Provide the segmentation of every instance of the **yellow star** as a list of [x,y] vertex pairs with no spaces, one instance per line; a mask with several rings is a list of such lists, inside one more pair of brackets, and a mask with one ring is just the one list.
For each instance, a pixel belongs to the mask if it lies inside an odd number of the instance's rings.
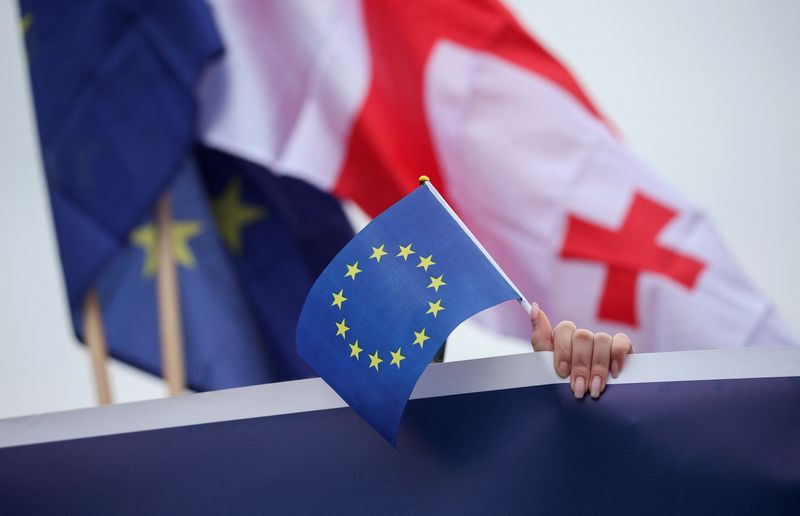
[[30,13],[26,13],[22,18],[21,22],[23,33],[23,34],[27,34],[33,21],[33,15]]
[[399,370],[400,366],[400,362],[406,358],[406,357],[401,354],[401,348],[400,346],[396,352],[389,351],[392,357],[390,364],[391,365],[396,365]]
[[411,344],[414,345],[419,344],[421,348],[424,348],[424,342],[429,339],[431,338],[425,334],[425,328],[424,328],[419,332],[414,332],[415,336],[415,341]]
[[217,227],[225,244],[233,253],[240,254],[242,250],[242,230],[246,225],[261,219],[265,218],[265,209],[255,205],[245,204],[241,198],[241,180],[238,176],[229,181],[222,194],[211,202],[211,206]]
[[342,289],[337,293],[332,293],[333,297],[333,301],[331,306],[337,306],[341,311],[342,307],[342,303],[348,299],[343,295],[343,289]]
[[351,277],[354,281],[356,276],[356,275],[361,272],[363,271],[358,268],[358,261],[356,261],[354,265],[347,264],[347,268],[348,270],[346,274],[345,273],[345,277]]
[[431,313],[436,317],[439,311],[446,309],[440,305],[441,301],[441,299],[434,303],[432,302],[428,302],[429,304],[429,308],[426,314],[431,314]]
[[354,344],[348,344],[351,349],[350,357],[354,357],[358,360],[360,360],[360,352],[364,351],[363,350],[363,349],[359,347],[359,344],[357,339]]
[[427,256],[429,257],[420,257],[420,262],[417,266],[417,268],[422,267],[423,267],[426,272],[427,272],[429,266],[434,265],[437,263],[433,261],[432,260],[432,255]]
[[370,259],[375,258],[378,263],[380,262],[381,257],[388,254],[388,253],[384,251],[385,244],[383,244],[379,247],[372,247],[373,252],[371,256],[370,255]]
[[400,257],[402,257],[406,261],[411,254],[416,254],[414,253],[416,252],[411,249],[412,245],[411,243],[406,246],[399,246],[400,250],[398,254],[395,256]]
[[345,325],[345,320],[344,317],[341,323],[336,323],[337,329],[337,331],[336,336],[342,335],[343,339],[347,338],[346,337],[346,333],[350,328]]
[[368,355],[370,359],[370,363],[369,367],[371,368],[374,367],[378,372],[379,370],[378,365],[382,362],[384,361],[378,357],[378,351],[376,350],[374,354],[368,354]]
[[447,285],[447,283],[443,281],[443,275],[440,275],[438,278],[430,277],[431,283],[426,287],[429,288],[434,288],[436,292],[438,292],[438,288],[442,286]]
[[[174,262],[187,268],[193,268],[197,262],[187,241],[201,232],[202,226],[199,221],[173,221],[170,226],[170,232],[171,246]],[[158,267],[157,238],[155,227],[152,223],[135,228],[132,232],[130,239],[133,244],[143,248],[145,255],[145,259],[142,271],[143,277],[151,277],[155,275]]]

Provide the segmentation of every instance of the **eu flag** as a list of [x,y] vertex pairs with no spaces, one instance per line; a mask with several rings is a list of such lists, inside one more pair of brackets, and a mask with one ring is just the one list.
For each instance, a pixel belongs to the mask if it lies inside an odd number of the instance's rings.
[[[314,281],[329,262],[353,236],[353,230],[338,200],[301,180],[276,174],[252,162],[208,147],[198,146],[195,153],[215,221],[230,264],[234,272],[240,296],[248,306],[248,311],[239,311],[240,318],[253,317],[267,363],[265,373],[258,382],[240,381],[237,385],[283,381],[309,377],[314,374],[296,352],[295,329],[304,300]],[[200,317],[215,318],[217,311],[202,311]],[[260,357],[253,354],[252,361]]]
[[[352,236],[352,230],[337,200],[298,180],[274,175],[268,170],[247,161],[207,147],[197,147],[193,155],[183,164],[169,191],[172,204],[172,243],[180,292],[187,382],[193,390],[211,390],[309,377],[311,371],[295,351],[294,332],[305,295],[324,267]],[[161,376],[156,286],[155,234],[152,216],[146,215],[130,233],[127,245],[100,274],[97,282],[109,350],[114,357],[152,373]],[[76,313],[75,322],[79,335],[81,320]]]
[[337,200],[299,180],[279,176],[253,163],[197,144],[195,91],[205,67],[224,51],[209,5],[204,0],[90,0],[62,3],[43,0],[20,0],[42,151],[74,327],[79,338],[83,335],[81,309],[88,290],[95,288],[99,294],[108,348],[113,357],[155,374],[161,373],[155,275],[156,269],[155,232],[151,213],[157,198],[168,190],[172,201],[172,245],[180,293],[188,386],[196,390],[209,390],[306,377],[312,373],[295,351],[295,327],[306,293],[329,260],[352,236],[352,230]]
[[78,311],[100,273],[124,247],[129,233],[174,179],[191,150],[195,135],[196,104],[194,94],[199,78],[208,63],[222,53],[222,44],[209,7],[200,0],[157,2],[142,0],[90,0],[78,2],[55,2],[43,0],[20,0],[41,146],[69,300],[73,312]]
[[317,279],[307,298],[298,323],[296,340],[299,354],[347,403],[391,443],[395,444],[398,425],[407,401],[419,377],[447,337],[461,322],[478,312],[509,299],[521,299],[520,295],[432,186],[426,182],[375,219],[343,248]]
[[[195,390],[211,390],[260,383],[272,380],[267,346],[263,346],[252,312],[240,291],[235,273],[227,257],[197,171],[196,159],[189,159],[182,167],[169,191],[172,204],[172,246],[181,301],[186,372],[189,386]],[[156,297],[156,249],[155,226],[151,216],[145,216],[131,232],[128,246],[119,252],[98,278],[96,285],[100,298],[107,341],[111,355],[137,367],[160,376],[162,372]]]

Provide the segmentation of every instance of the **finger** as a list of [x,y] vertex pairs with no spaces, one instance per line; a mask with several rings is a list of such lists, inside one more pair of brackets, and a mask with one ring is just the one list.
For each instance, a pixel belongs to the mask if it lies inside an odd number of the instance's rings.
[[565,378],[570,374],[570,366],[572,359],[572,338],[576,328],[574,324],[570,321],[562,321],[556,327],[553,332],[554,350],[554,366],[557,373],[560,377]]
[[550,321],[544,312],[539,308],[538,303],[533,303],[530,315],[532,326],[532,334],[531,341],[535,351],[553,351],[553,332]]
[[610,367],[611,373],[614,378],[618,377],[624,366],[626,356],[634,352],[633,346],[627,335],[623,333],[616,333],[613,338],[611,345],[610,358],[611,362]]
[[574,331],[572,338],[571,384],[575,397],[579,399],[583,398],[588,386],[588,381],[592,356],[593,340],[593,333],[584,329]]
[[591,397],[596,399],[605,388],[609,369],[612,338],[609,334],[600,332],[594,335],[592,355],[591,377],[590,388]]
[[572,335],[572,379],[570,383],[572,384],[572,392],[576,398],[581,399],[586,392],[589,385],[589,371],[592,361],[592,343],[594,335],[588,330],[576,330]]

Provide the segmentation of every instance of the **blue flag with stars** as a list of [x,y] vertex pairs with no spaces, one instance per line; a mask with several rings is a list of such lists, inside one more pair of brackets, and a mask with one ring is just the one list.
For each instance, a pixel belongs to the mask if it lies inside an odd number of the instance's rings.
[[312,373],[295,351],[294,333],[302,303],[315,278],[353,233],[338,200],[299,180],[281,176],[239,157],[197,145],[195,92],[205,67],[223,54],[223,46],[209,5],[203,0],[83,0],[79,2],[20,0],[21,24],[25,39],[43,159],[75,334],[83,341],[82,314],[87,292],[98,292],[108,350],[112,356],[151,373],[161,375],[156,280],[156,232],[151,218],[156,199],[169,190],[172,207],[172,247],[180,293],[187,386],[195,390],[208,390],[309,377]]
[[[180,293],[187,383],[192,390],[211,390],[302,378],[314,375],[295,351],[294,330],[305,296],[316,277],[352,236],[352,230],[337,200],[298,180],[278,176],[248,161],[205,147],[198,147],[182,166],[169,191],[172,204],[172,247]],[[156,287],[156,234],[151,214],[144,216],[128,236],[128,244],[106,267],[96,281],[109,351],[114,357],[161,377],[161,366]],[[78,334],[82,334],[80,313],[73,317]]]
[[462,322],[474,314],[508,299],[521,299],[520,294],[479,245],[430,183],[425,183],[376,218],[343,248],[317,279],[307,298],[298,322],[296,342],[299,354],[347,403],[391,443],[395,444],[398,425],[408,399],[419,377],[450,333]]
[[44,0],[19,0],[41,145],[68,297],[72,311],[79,311],[87,294],[103,270],[125,246],[128,235],[173,180],[191,151],[195,136],[196,102],[193,93],[206,66],[224,50],[209,7],[203,0],[150,1],[146,0],[88,0],[77,2],[56,2]]
[[[208,390],[242,386],[271,381],[269,349],[261,339],[253,312],[240,291],[234,270],[227,257],[197,172],[196,160],[190,158],[182,167],[169,191],[172,205],[171,243],[178,279],[183,327],[185,366],[188,385],[194,390]],[[111,355],[139,368],[161,376],[161,366],[156,287],[156,230],[151,216],[145,216],[130,234],[128,246],[116,256],[99,277],[96,285],[101,302],[106,338]],[[76,318],[75,322],[80,331],[81,318]]]

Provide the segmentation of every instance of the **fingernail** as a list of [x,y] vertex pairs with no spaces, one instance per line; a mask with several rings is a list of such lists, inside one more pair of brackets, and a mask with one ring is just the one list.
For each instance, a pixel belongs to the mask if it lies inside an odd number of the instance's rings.
[[582,399],[585,393],[586,386],[585,381],[583,377],[577,377],[575,381],[575,385],[574,394],[575,398]]
[[538,323],[539,311],[540,311],[538,303],[534,302],[531,306],[531,318],[534,323]]
[[577,344],[579,343],[582,345],[591,346],[593,339],[593,334],[587,330],[583,329],[578,329],[575,333],[573,337],[573,342]]
[[569,373],[569,365],[566,361],[562,360],[559,364],[558,369],[559,375],[562,377],[566,377]]
[[595,375],[592,380],[591,387],[591,397],[595,399],[599,397],[600,393],[601,385],[601,378],[597,375]]
[[619,370],[619,365],[618,361],[614,360],[613,360],[611,364],[611,372],[613,377],[616,378],[618,377],[620,371]]

